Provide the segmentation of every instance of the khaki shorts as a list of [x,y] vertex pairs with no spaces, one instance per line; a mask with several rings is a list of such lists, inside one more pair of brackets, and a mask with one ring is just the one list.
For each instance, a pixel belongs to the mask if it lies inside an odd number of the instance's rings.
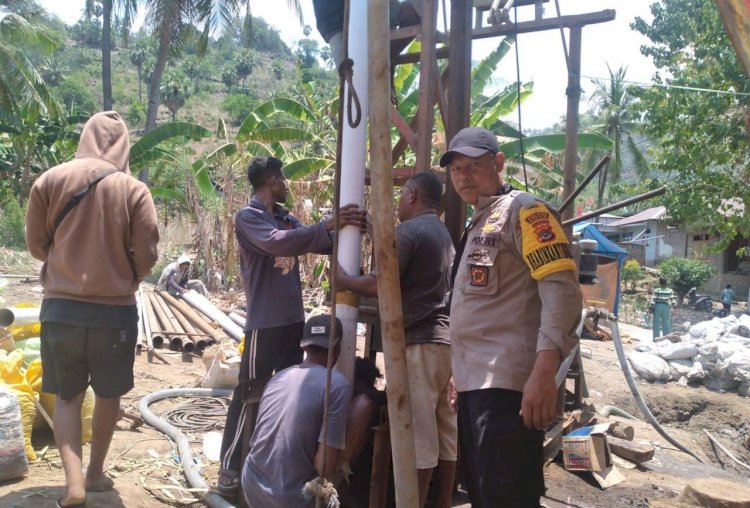
[[439,460],[457,461],[457,417],[451,410],[447,402],[448,383],[451,377],[451,351],[449,345],[434,343],[411,344],[406,347],[407,366],[415,444],[417,469],[430,469],[436,467]]
[[89,383],[97,396],[105,398],[120,397],[133,388],[133,368],[137,335],[137,321],[122,328],[92,328],[53,322],[43,322],[41,329],[41,355],[43,367],[42,388],[44,392],[55,394],[65,401],[85,391]]

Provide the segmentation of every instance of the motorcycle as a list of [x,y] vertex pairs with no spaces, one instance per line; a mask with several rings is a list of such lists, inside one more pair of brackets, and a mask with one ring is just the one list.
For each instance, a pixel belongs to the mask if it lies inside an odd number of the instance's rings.
[[713,310],[713,301],[710,296],[706,295],[701,295],[697,293],[697,288],[693,287],[687,292],[686,297],[688,300],[688,305],[692,307],[698,311],[707,311],[709,312]]

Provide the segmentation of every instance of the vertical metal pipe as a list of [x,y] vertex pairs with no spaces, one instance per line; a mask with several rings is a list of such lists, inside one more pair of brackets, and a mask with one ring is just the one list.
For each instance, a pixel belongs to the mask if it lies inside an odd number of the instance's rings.
[[[471,24],[473,4],[472,0],[452,0],[451,5],[449,45],[449,75],[448,92],[449,96],[446,132],[446,143],[461,129],[468,126],[470,115],[471,70],[472,30]],[[446,178],[446,193],[444,197],[445,223],[456,247],[463,231],[466,214],[466,206],[460,199],[457,193],[453,190],[451,180]]]
[[[581,44],[582,28],[578,26],[570,27],[570,37],[568,83],[566,91],[567,99],[566,130],[565,131],[566,139],[565,143],[563,201],[574,192],[576,184],[575,178],[577,167],[577,140],[579,125],[579,106],[581,93],[580,84],[581,54]],[[573,208],[564,209],[561,217],[563,221],[572,217],[574,212]],[[566,227],[566,234],[571,237],[572,229]]]
[[375,252],[378,269],[377,286],[387,385],[389,419],[393,457],[396,503],[399,508],[416,508],[419,502],[415,453],[408,382],[400,284],[395,239],[391,149],[390,86],[388,0],[370,0],[368,7],[369,23],[369,53],[371,84],[369,91],[370,103],[370,157],[372,202],[379,204],[373,210]]

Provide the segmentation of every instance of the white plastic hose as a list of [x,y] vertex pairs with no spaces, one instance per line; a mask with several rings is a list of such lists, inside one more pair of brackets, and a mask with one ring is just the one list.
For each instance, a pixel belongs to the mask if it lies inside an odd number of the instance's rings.
[[173,397],[204,397],[208,396],[219,397],[231,397],[234,391],[226,389],[184,388],[177,388],[158,391],[144,396],[139,403],[139,410],[143,419],[149,424],[166,435],[176,443],[182,467],[188,482],[192,488],[201,490],[197,494],[202,497],[204,503],[213,508],[233,508],[235,506],[219,495],[209,491],[209,487],[204,480],[198,467],[193,460],[192,451],[188,441],[181,431],[155,415],[149,409],[150,404],[163,399]]
[[12,325],[21,326],[39,322],[40,307],[7,307],[0,310],[0,327],[7,327]]

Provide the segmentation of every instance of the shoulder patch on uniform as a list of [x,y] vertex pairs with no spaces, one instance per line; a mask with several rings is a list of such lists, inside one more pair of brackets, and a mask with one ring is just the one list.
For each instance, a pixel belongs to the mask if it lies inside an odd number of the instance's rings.
[[554,214],[544,204],[535,202],[535,206],[528,208],[524,207],[520,212],[520,218],[522,241],[522,253],[524,261],[530,269],[531,275],[534,279],[539,280],[551,274],[563,271],[575,271],[576,267],[567,238]]

